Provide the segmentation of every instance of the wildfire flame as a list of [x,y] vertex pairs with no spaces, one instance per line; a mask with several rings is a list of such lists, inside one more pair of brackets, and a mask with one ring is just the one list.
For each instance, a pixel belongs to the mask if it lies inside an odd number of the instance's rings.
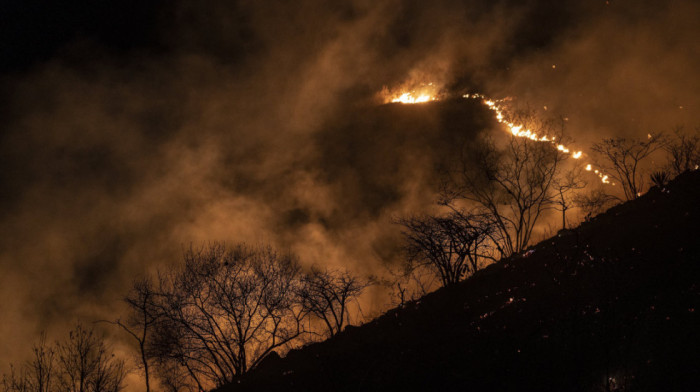
[[[529,129],[522,129],[525,127],[521,124],[515,124],[506,120],[504,113],[505,109],[503,103],[509,99],[492,99],[480,94],[476,93],[474,94],[466,94],[462,97],[469,99],[478,99],[496,114],[496,120],[506,126],[513,136],[527,138],[534,141],[550,143],[563,153],[569,155],[574,159],[579,159],[583,157],[583,152],[579,150],[573,152],[565,145],[557,143],[554,136],[542,135],[542,137]],[[610,182],[608,175],[597,169],[593,171],[600,179],[603,184],[616,185]],[[586,166],[586,171],[592,171],[592,164],[588,163]]]
[[385,103],[392,103],[413,104],[429,102],[438,100],[438,88],[432,83],[416,85],[415,87],[390,91],[385,87],[382,91],[381,95]]
[[546,135],[540,136],[528,128],[523,130],[524,126],[520,124],[515,124],[506,120],[505,121],[504,109],[500,103],[507,101],[504,99],[498,100],[486,98],[486,97],[480,94],[465,94],[463,98],[480,99],[491,110],[495,112],[497,121],[505,125],[514,136],[527,138],[534,141],[543,142],[548,142],[554,145],[560,151],[566,154],[570,154],[574,159],[578,159],[582,157],[583,153],[582,151],[576,151],[572,153],[569,148],[561,144],[557,144],[555,141],[556,137]]
[[402,94],[398,97],[392,99],[391,102],[394,103],[398,103],[411,104],[427,102],[436,100],[436,98],[427,94],[422,94],[415,97],[412,92],[408,92]]
[[[523,124],[516,124],[507,120],[505,114],[506,110],[505,103],[511,98],[499,99],[492,99],[478,93],[466,94],[462,98],[473,99],[478,99],[492,111],[495,113],[497,121],[506,126],[513,136],[517,137],[526,138],[538,142],[549,143],[559,151],[570,156],[574,159],[581,159],[585,154],[579,150],[572,150],[567,146],[558,142],[555,136],[547,135],[539,135],[533,131],[525,128]],[[391,103],[414,104],[440,100],[437,87],[432,83],[418,85],[414,84],[412,88],[404,88],[392,91],[385,87],[382,89],[381,96],[385,103]],[[588,163],[584,169],[598,176],[603,184],[616,185],[610,182],[609,176],[597,169],[594,170],[592,164]]]

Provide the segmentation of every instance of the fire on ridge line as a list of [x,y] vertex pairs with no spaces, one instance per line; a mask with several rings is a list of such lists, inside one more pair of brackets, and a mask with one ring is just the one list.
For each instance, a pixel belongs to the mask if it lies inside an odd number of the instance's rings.
[[390,93],[386,86],[383,90],[382,93],[386,98],[387,103],[397,103],[412,104],[429,102],[438,100],[437,89],[433,83],[429,83],[418,86],[415,88],[408,91],[405,90],[397,92]]
[[[555,137],[546,135],[540,136],[528,129],[523,129],[523,124],[515,124],[506,120],[503,113],[505,109],[499,104],[505,101],[504,99],[498,100],[488,98],[481,94],[465,94],[462,98],[473,99],[480,99],[488,108],[496,113],[496,118],[498,122],[504,124],[510,131],[513,136],[527,138],[534,141],[541,142],[548,142],[557,147],[557,149],[565,154],[569,154],[573,159],[580,159],[583,155],[582,151],[571,152],[569,148],[555,141]],[[587,163],[585,170],[593,173],[598,176],[603,184],[609,184],[614,186],[616,184],[611,182],[608,175],[597,169],[593,169],[592,164]]]
[[[546,135],[540,136],[528,129],[524,129],[523,124],[514,124],[505,120],[504,109],[501,104],[507,100],[503,99],[492,99],[478,93],[466,94],[461,97],[468,99],[478,99],[491,110],[496,114],[496,120],[500,123],[506,126],[513,136],[527,138],[534,141],[551,143],[560,151],[565,154],[569,154],[574,159],[579,159],[583,156],[583,152],[579,150],[573,152],[567,147],[556,142],[555,137]],[[429,83],[423,91],[418,92],[415,90],[392,95],[387,101],[393,103],[413,104],[434,101],[438,100],[437,95],[433,92],[434,88],[432,83]],[[616,185],[610,181],[609,176],[598,169],[594,169],[592,164],[588,163],[585,167],[585,170],[593,173],[598,176],[603,184]]]

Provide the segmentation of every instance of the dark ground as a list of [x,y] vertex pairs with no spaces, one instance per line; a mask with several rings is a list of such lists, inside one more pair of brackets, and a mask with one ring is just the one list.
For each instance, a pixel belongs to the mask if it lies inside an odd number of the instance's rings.
[[400,309],[394,309],[362,327],[350,327],[333,339],[290,352],[284,359],[272,358],[233,385],[221,388],[219,392],[238,391],[497,391],[632,391],[700,391],[699,319],[700,291],[700,206],[700,170],[680,176],[664,190],[655,188],[637,200],[613,208],[576,229],[539,243],[529,257],[515,257],[491,266],[451,290],[442,289]]

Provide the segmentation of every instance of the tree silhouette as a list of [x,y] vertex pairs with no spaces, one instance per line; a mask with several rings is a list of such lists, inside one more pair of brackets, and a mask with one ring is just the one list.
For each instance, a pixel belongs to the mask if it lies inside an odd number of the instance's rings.
[[483,214],[471,214],[458,211],[454,211],[444,216],[425,216],[400,219],[397,223],[403,226],[403,232],[406,242],[405,248],[411,269],[418,267],[427,267],[439,277],[443,286],[453,285],[475,272],[480,268],[482,260],[490,257],[486,251],[485,245],[495,230],[495,226],[488,216]]
[[349,322],[348,306],[350,302],[360,296],[369,283],[356,277],[345,271],[336,270],[313,267],[310,272],[303,275],[299,293],[299,297],[304,310],[324,322],[329,336],[334,336],[342,331],[345,324]]
[[200,389],[212,384],[218,386],[229,383],[255,366],[271,351],[283,347],[301,335],[303,310],[297,297],[300,271],[295,257],[289,254],[281,254],[269,247],[249,247],[241,244],[230,248],[218,242],[198,250],[190,249],[185,254],[183,267],[160,275],[156,299],[149,307],[157,312],[158,321],[149,350],[161,367],[171,367],[175,364],[188,375]]
[[30,370],[34,377],[29,377],[28,382],[29,390],[40,392],[49,392],[52,388],[54,365],[55,349],[46,342],[46,334],[42,333],[40,337],[39,343],[33,346],[33,359],[30,365]]
[[700,164],[700,128],[696,129],[696,133],[691,135],[684,133],[682,128],[678,128],[674,130],[674,137],[665,144],[664,148],[668,154],[669,158],[668,166],[671,174],[678,175],[686,171],[697,169]]
[[562,229],[566,229],[567,225],[567,219],[566,215],[567,211],[576,205],[576,191],[585,188],[587,184],[582,178],[581,175],[582,170],[580,165],[575,165],[572,169],[554,179],[553,188],[553,196],[552,201],[555,209],[562,213]]
[[115,358],[102,338],[96,335],[93,329],[86,329],[80,322],[69,334],[67,340],[58,342],[56,347],[58,371],[58,386],[60,390],[68,392],[116,392],[123,389],[123,383],[126,373],[123,361]]
[[39,343],[33,346],[33,358],[17,369],[12,365],[10,375],[3,376],[2,385],[4,392],[118,392],[124,388],[123,382],[126,376],[126,372],[123,361],[115,357],[106,344],[103,338],[99,336],[90,328],[85,328],[80,322],[74,329],[70,331],[67,339],[52,345],[46,343],[46,335],[42,333]]
[[[534,229],[543,212],[553,206],[554,188],[568,154],[549,143],[511,135],[500,148],[493,139],[487,137],[466,145],[458,161],[444,172],[441,195],[443,204],[453,206],[461,200],[471,203],[484,212],[491,216],[497,232],[493,237],[503,258],[522,251],[530,242]],[[532,111],[516,111],[509,120],[539,135],[549,135],[562,143],[564,130],[563,121],[541,118]]]
[[607,193],[605,190],[598,188],[586,193],[580,193],[574,196],[574,204],[581,209],[585,214],[586,219],[589,219],[593,216],[601,213],[619,201],[619,199]]
[[35,344],[32,349],[32,359],[25,363],[18,369],[11,365],[11,369],[10,374],[3,376],[2,384],[4,392],[50,392],[54,390],[55,364],[55,347],[46,343],[46,334],[42,333],[38,344]]
[[643,192],[646,173],[643,167],[643,161],[656,151],[664,147],[666,138],[662,133],[650,133],[646,140],[640,139],[629,139],[618,137],[604,139],[600,142],[593,144],[592,149],[598,156],[598,165],[613,179],[622,186],[625,200],[631,200],[637,198]]
[[124,298],[124,302],[129,306],[130,313],[125,320],[119,319],[114,321],[102,320],[103,321],[118,326],[130,335],[138,344],[141,366],[143,370],[146,392],[150,392],[150,376],[148,356],[147,350],[149,333],[159,319],[159,313],[155,307],[156,295],[152,282],[147,278],[135,280],[129,294]]

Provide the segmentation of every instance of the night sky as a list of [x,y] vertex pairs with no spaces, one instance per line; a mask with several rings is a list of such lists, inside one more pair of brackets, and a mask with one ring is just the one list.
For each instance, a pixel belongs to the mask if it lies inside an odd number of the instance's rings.
[[180,261],[183,248],[212,241],[267,243],[296,252],[304,264],[341,266],[362,274],[377,273],[400,257],[393,217],[427,210],[434,201],[434,169],[454,141],[484,132],[502,132],[489,111],[469,99],[415,106],[385,105],[376,98],[382,88],[433,82],[448,96],[477,91],[498,98],[510,97],[564,117],[577,145],[586,152],[591,143],[608,136],[645,136],[648,132],[700,127],[700,45],[700,4],[695,1],[497,1],[475,0],[401,1],[69,1],[55,2],[3,0],[0,4],[0,291],[0,369],[28,354],[29,347],[42,329],[57,337],[77,320],[114,319],[122,310],[120,301],[133,278]]

